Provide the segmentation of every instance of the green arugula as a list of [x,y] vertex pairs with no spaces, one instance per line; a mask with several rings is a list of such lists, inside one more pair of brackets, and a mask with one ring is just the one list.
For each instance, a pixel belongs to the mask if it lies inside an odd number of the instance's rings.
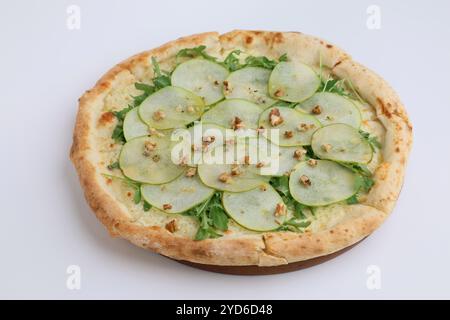
[[278,61],[270,59],[264,56],[247,56],[242,65],[238,57],[242,50],[235,50],[230,52],[225,59],[221,64],[225,66],[228,70],[232,72],[241,69],[245,67],[259,67],[271,70],[280,62],[287,61],[287,54],[284,54],[279,57]]
[[287,207],[292,213],[293,217],[283,223],[277,230],[285,231],[302,232],[310,223],[310,221],[306,220],[306,215],[304,214],[304,210],[310,208],[296,201],[291,195],[289,189],[289,176],[282,176],[278,177],[272,177],[269,182],[280,195],[283,201]]
[[356,194],[346,200],[347,204],[354,204],[359,203],[358,199],[360,192],[366,193],[370,191],[373,186],[375,182],[372,177],[372,173],[365,165],[359,164],[343,163],[339,163],[348,168],[357,174],[355,182],[356,188],[358,191]]
[[382,145],[381,144],[375,136],[371,136],[370,133],[366,132],[362,130],[359,130],[359,132],[364,139],[368,142],[373,152],[375,152],[377,148],[380,149],[381,149]]
[[136,82],[134,87],[138,90],[143,91],[142,95],[133,96],[133,100],[132,104],[123,109],[119,111],[114,111],[113,113],[118,121],[118,122],[112,133],[112,138],[118,143],[125,143],[126,141],[123,130],[123,122],[125,117],[128,112],[134,108],[139,106],[147,97],[159,90],[163,88],[171,85],[171,81],[170,74],[161,70],[158,62],[155,57],[151,58],[155,76],[152,80],[153,85],[142,83]]
[[272,107],[283,107],[294,108],[296,107],[298,103],[294,102],[290,102],[279,100],[276,103],[271,106]]
[[142,184],[136,181],[130,179],[126,177],[122,177],[106,174],[101,174],[109,179],[118,180],[124,183],[134,191],[133,200],[134,203],[137,204],[143,202],[143,207],[144,211],[146,211],[150,210],[152,206],[142,198],[141,187]]
[[225,231],[228,230],[228,217],[223,207],[221,200],[222,192],[216,192],[213,196],[202,203],[191,209],[183,213],[185,215],[191,216],[195,218],[199,223],[199,229],[198,229],[194,239],[197,240],[202,240],[210,238],[217,238],[223,236],[215,230]]
[[237,57],[241,52],[241,50],[235,50],[231,52],[230,52],[225,59],[222,64],[224,66],[230,71],[232,72],[240,69],[243,67],[240,63],[240,61],[238,57]]
[[120,165],[118,161],[117,161],[113,163],[111,163],[111,164],[107,166],[107,169],[111,170],[111,171],[115,169],[119,169],[120,167]]
[[199,46],[191,48],[185,48],[180,50],[176,55],[177,60],[183,57],[188,58],[192,58],[201,57],[208,60],[215,62],[218,60],[214,57],[210,55],[205,52],[206,46],[202,45]]

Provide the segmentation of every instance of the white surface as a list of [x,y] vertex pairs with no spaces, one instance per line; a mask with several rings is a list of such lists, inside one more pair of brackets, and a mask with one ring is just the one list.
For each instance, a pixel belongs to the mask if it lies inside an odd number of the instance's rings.
[[[295,1],[229,0],[209,5],[212,1],[8,1],[0,3],[1,73],[1,169],[0,298],[167,298],[184,299],[218,298],[295,299],[318,298],[450,298],[450,212],[448,204],[450,194],[449,101],[450,43],[449,1]],[[303,271],[273,276],[251,277],[219,275],[189,268],[138,248],[122,240],[111,239],[87,206],[68,156],[78,97],[114,64],[133,54],[181,36],[209,30],[227,31],[236,28],[279,30],[296,30],[322,37],[350,52],[356,59],[381,74],[400,94],[414,125],[415,141],[402,194],[394,213],[382,227],[360,245],[332,261]],[[81,291],[66,289],[66,267],[72,264],[81,266]],[[81,7],[81,29],[72,31],[66,28],[66,8],[71,3]],[[372,3],[381,7],[381,30],[368,30],[366,9]],[[381,271],[381,290],[367,290],[366,267],[377,264]]]

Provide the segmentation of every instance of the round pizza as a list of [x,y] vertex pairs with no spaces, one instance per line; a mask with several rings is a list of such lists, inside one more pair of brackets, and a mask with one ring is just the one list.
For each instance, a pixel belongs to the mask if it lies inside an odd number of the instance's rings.
[[90,207],[112,235],[126,239],[141,247],[174,259],[205,265],[226,266],[279,266],[329,255],[357,243],[378,228],[393,209],[401,190],[407,159],[412,143],[412,126],[398,96],[382,78],[352,59],[350,55],[326,41],[297,32],[237,31],[224,34],[213,32],[184,37],[134,56],[115,66],[80,98],[71,156]]

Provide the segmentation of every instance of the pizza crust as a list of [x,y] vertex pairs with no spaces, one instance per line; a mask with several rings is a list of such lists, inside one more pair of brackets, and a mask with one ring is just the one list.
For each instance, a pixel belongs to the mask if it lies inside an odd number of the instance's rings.
[[[407,159],[412,143],[412,128],[404,108],[396,94],[382,78],[352,60],[350,56],[337,47],[317,38],[295,32],[274,32],[237,30],[221,35],[215,32],[204,33],[178,39],[155,49],[136,55],[117,65],[102,77],[93,88],[85,93],[79,100],[79,109],[74,132],[71,159],[75,166],[88,203],[98,218],[107,228],[112,236],[121,237],[139,246],[175,259],[205,264],[243,266],[247,265],[274,266],[313,258],[335,252],[353,244],[372,233],[384,220],[392,210],[401,189]],[[229,51],[240,48],[252,54],[276,58],[285,53],[291,58],[317,67],[321,58],[325,71],[342,78],[350,79],[361,96],[375,108],[378,118],[387,131],[383,146],[383,160],[374,174],[375,184],[363,204],[345,206],[345,218],[317,232],[306,232],[302,234],[287,232],[272,232],[260,234],[238,234],[215,239],[197,241],[171,233],[161,226],[148,226],[136,223],[136,218],[131,216],[127,207],[115,198],[102,175],[103,169],[97,149],[95,136],[99,129],[99,121],[103,116],[107,96],[124,78],[131,77],[137,81],[147,82],[153,75],[150,60],[154,55],[163,67],[173,61],[175,54],[182,48],[206,45],[208,53],[220,57],[225,56]]]

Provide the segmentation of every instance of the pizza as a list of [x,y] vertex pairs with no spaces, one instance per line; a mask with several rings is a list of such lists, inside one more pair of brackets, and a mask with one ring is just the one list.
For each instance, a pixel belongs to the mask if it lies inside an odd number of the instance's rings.
[[324,40],[297,32],[236,31],[223,34],[211,32],[184,37],[134,56],[115,66],[80,98],[71,151],[71,158],[90,207],[112,236],[126,239],[138,246],[171,258],[205,265],[228,266],[279,266],[332,254],[356,243],[376,230],[393,210],[402,187],[407,159],[412,143],[412,126],[399,97],[382,78],[352,59],[350,55]]

